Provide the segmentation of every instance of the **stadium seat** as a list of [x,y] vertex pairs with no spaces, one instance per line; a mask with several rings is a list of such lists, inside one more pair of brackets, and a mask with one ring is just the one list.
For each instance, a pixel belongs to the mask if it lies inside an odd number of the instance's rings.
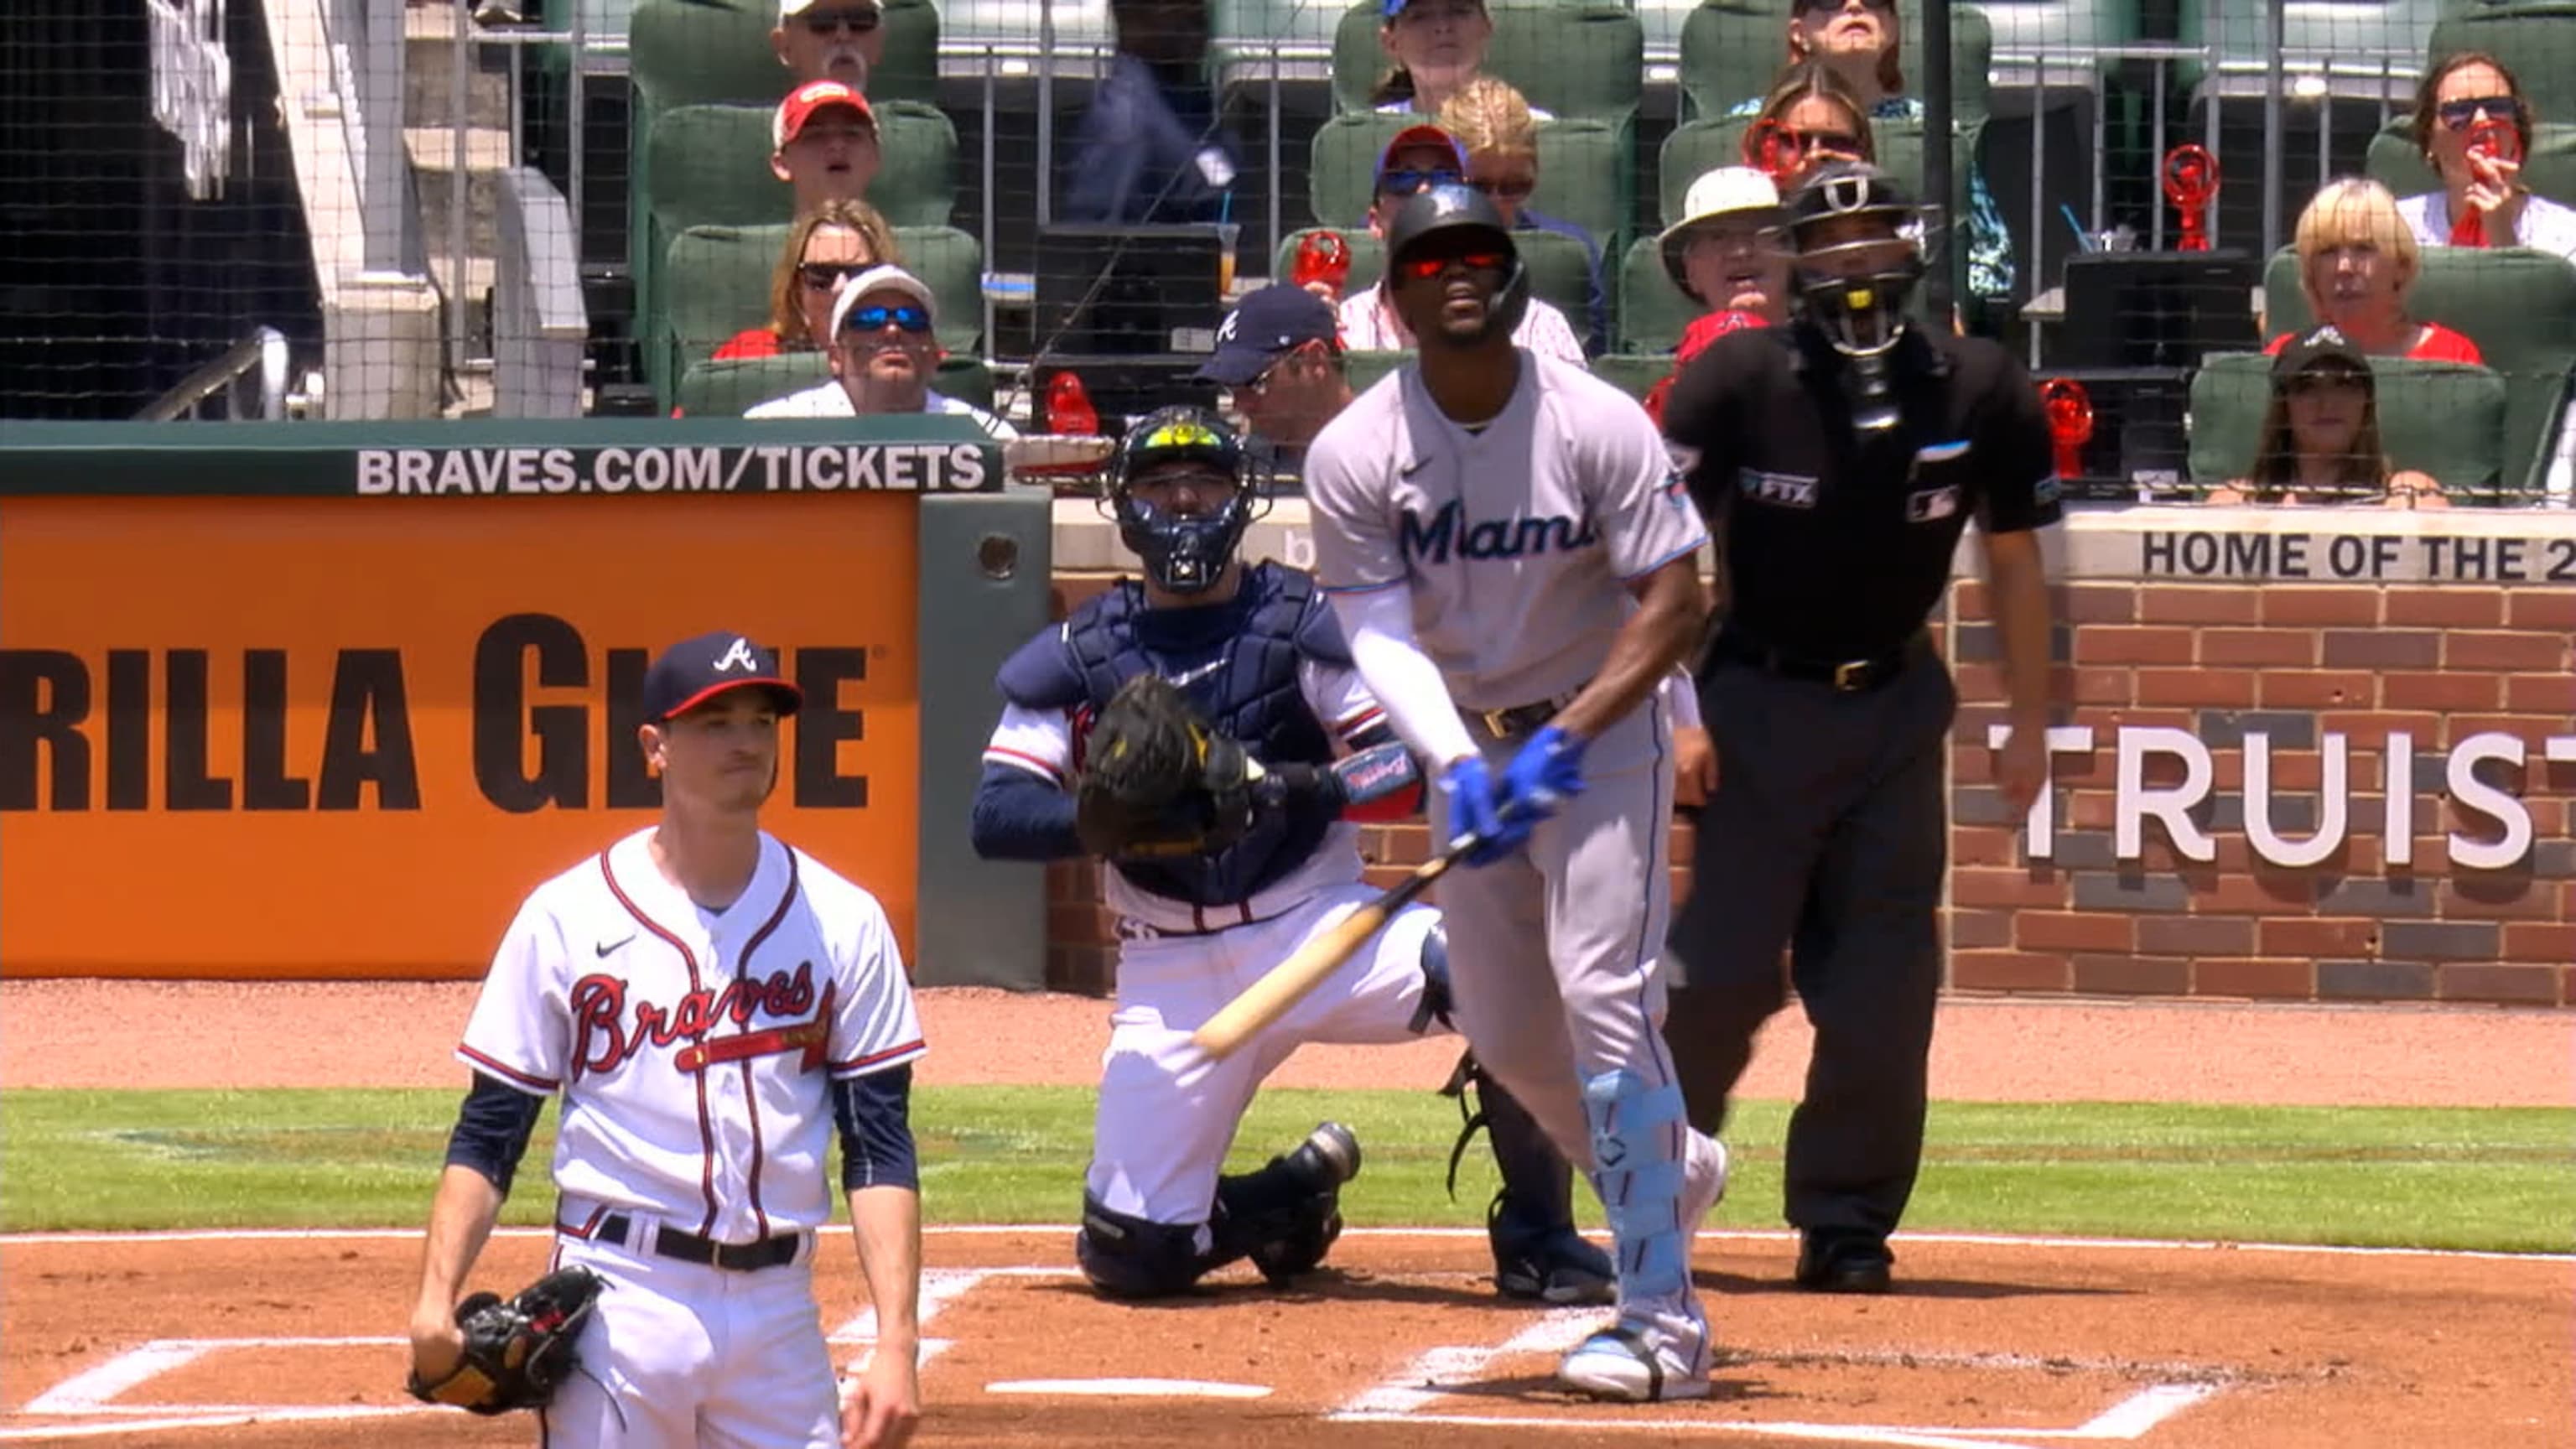
[[[655,111],[691,104],[775,104],[787,94],[790,78],[770,46],[769,33],[777,23],[777,0],[635,0],[629,37],[629,65],[640,100]],[[870,73],[864,90],[871,102],[934,100],[942,21],[932,0],[882,0],[887,38],[883,62]]]
[[1617,346],[1624,352],[1669,354],[1676,349],[1687,326],[1705,310],[1674,283],[1665,267],[1658,238],[1650,235],[1637,240],[1628,250],[1619,272]]
[[[2531,154],[2525,158],[2520,179],[2536,193],[2565,205],[2576,206],[2576,123],[2536,122]],[[2407,119],[2401,114],[2372,139],[2366,163],[2367,172],[2401,198],[2439,189],[2438,177],[2422,159],[2409,132]],[[2576,17],[2570,17],[2570,44],[2576,44]]]
[[[2414,317],[2453,328],[2477,343],[2488,367],[2502,378],[2506,396],[2503,431],[2503,491],[2508,495],[2540,489],[2576,357],[2576,269],[2557,256],[2523,249],[2461,249],[2438,247],[2423,251],[2423,268],[2409,298]],[[2265,274],[2266,335],[2305,330],[2313,321],[2300,283],[2295,252],[2286,247],[2273,258]]]
[[[1586,227],[1604,246],[1613,243],[1629,212],[1631,153],[1624,130],[1593,120],[1543,122],[1538,128],[1539,186],[1530,203],[1542,212]],[[1414,121],[1410,116],[1353,113],[1335,116],[1316,130],[1310,155],[1309,196],[1314,215],[1322,224],[1355,226],[1364,220],[1371,201],[1378,155],[1394,134]]]
[[[739,416],[758,403],[812,387],[830,376],[827,356],[820,352],[797,352],[762,358],[698,361],[688,368],[678,384],[674,402],[688,417]],[[931,387],[940,393],[990,409],[995,391],[990,367],[979,359],[954,357],[942,361]]]
[[[1763,97],[1785,62],[1789,0],[1705,0],[1685,22],[1682,35],[1680,86],[1695,119],[1718,118],[1745,100]],[[1993,32],[1983,11],[1971,6],[1953,5],[1951,12],[1953,124],[1965,128],[1983,121],[1990,113],[1989,69],[1994,48]],[[1901,53],[1912,68],[1924,53],[1920,27],[1920,5],[1901,6]]]
[[1341,6],[1306,0],[1210,0],[1211,60],[1222,80],[1231,84],[1263,84],[1268,79],[1271,47],[1278,46],[1281,80],[1306,85],[1331,82],[1335,38],[1346,13]]
[[[2508,382],[2489,369],[2453,363],[2374,358],[2375,391],[2383,447],[2393,467],[2429,472],[2459,501],[2493,502],[2508,464],[2504,442]],[[2261,443],[2261,429],[2271,390],[2271,357],[2229,352],[2209,356],[2191,382],[2189,469],[2194,483],[2212,486],[2248,476]]]
[[2576,5],[2564,0],[2454,0],[2418,51],[2429,64],[2460,51],[2480,51],[2494,56],[2514,72],[2537,121],[2576,125],[2576,89],[2565,82],[2576,69]]
[[1623,353],[1606,355],[1593,359],[1591,367],[1595,374],[1639,401],[1660,381],[1672,371],[1675,359],[1669,352],[1663,353]]
[[1301,229],[1285,237],[1275,254],[1272,276],[1279,281],[1292,280],[1297,251],[1307,237],[1319,231],[1331,230],[1340,233],[1350,250],[1350,266],[1345,282],[1345,293],[1361,290],[1376,283],[1383,270],[1383,248],[1377,239],[1369,235],[1364,226]]
[[[672,353],[667,375],[676,377],[742,330],[763,325],[768,319],[769,288],[774,266],[791,227],[783,223],[751,227],[692,227],[675,238],[662,265],[669,305],[647,323],[647,338],[661,339]],[[953,228],[898,228],[896,240],[906,266],[930,285],[939,302],[939,344],[954,354],[975,352],[982,336],[981,249],[975,238]]]
[[1346,374],[1354,393],[1363,392],[1401,365],[1411,354],[1401,351],[1352,351],[1346,355]]
[[[1644,81],[1644,32],[1634,11],[1622,0],[1487,0],[1496,30],[1488,54],[1488,68],[1522,92],[1530,104],[1563,119],[1583,118],[1622,126],[1638,112]],[[1333,40],[1333,89],[1335,108],[1344,114],[1371,111],[1370,94],[1390,65],[1378,38],[1384,14],[1380,0],[1360,0],[1343,12]]]

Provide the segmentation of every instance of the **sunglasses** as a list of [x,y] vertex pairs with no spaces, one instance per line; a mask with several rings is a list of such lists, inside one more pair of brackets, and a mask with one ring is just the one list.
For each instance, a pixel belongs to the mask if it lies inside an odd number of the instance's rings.
[[1464,179],[1459,172],[1449,169],[1395,169],[1382,174],[1378,189],[1380,195],[1409,197],[1433,186],[1460,184]]
[[2472,125],[2481,111],[2491,117],[2519,120],[2523,114],[2523,104],[2518,98],[2507,96],[2489,96],[2464,98],[2438,103],[2437,114],[2444,127],[2454,130],[2465,130]]
[[881,23],[881,12],[873,6],[860,9],[814,13],[808,13],[801,21],[809,33],[819,36],[829,36],[842,29],[859,35],[875,31]]
[[[1844,8],[1843,0],[1801,0],[1796,9],[1802,13],[1827,13],[1838,12]],[[1882,14],[1893,13],[1895,0],[1864,0],[1864,8],[1870,12]]]
[[1471,179],[1466,183],[1481,193],[1494,198],[1516,202],[1524,200],[1533,194],[1537,183],[1534,179],[1514,178],[1509,180]]
[[895,306],[870,306],[854,308],[845,317],[842,331],[847,332],[880,332],[890,323],[900,331],[912,334],[928,333],[931,329],[931,320],[926,310],[915,305],[904,304]]
[[1438,277],[1453,264],[1472,270],[1498,272],[1508,270],[1511,256],[1501,251],[1473,251],[1442,255],[1419,256],[1407,259],[1398,268],[1399,275],[1416,280],[1426,280]]
[[853,263],[808,262],[799,264],[797,270],[802,284],[810,290],[821,291],[835,290],[850,278],[868,269],[868,263]]

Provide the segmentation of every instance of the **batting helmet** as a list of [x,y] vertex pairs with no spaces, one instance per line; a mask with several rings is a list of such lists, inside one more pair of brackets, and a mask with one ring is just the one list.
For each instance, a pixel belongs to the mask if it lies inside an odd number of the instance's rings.
[[1482,193],[1461,183],[1440,183],[1419,191],[1399,205],[1387,227],[1387,273],[1392,283],[1409,252],[1434,235],[1463,230],[1485,232],[1508,259],[1505,278],[1493,297],[1490,314],[1492,328],[1508,335],[1516,330],[1529,306],[1530,284],[1527,268],[1519,254],[1510,227],[1492,201]]
[[[1121,440],[1105,475],[1106,501],[1119,525],[1121,541],[1138,555],[1153,583],[1174,594],[1195,593],[1216,584],[1243,533],[1268,503],[1254,462],[1222,417],[1204,407],[1172,406],[1151,413],[1131,427]],[[1132,488],[1149,470],[1176,463],[1200,463],[1229,477],[1232,490],[1214,511],[1184,515],[1154,506],[1135,496]]]

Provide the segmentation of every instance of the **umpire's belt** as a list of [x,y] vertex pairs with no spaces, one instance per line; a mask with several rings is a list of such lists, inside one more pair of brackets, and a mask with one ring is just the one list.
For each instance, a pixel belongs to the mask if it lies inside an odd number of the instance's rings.
[[1779,650],[1735,628],[1720,631],[1710,651],[1713,658],[1745,664],[1777,676],[1823,683],[1838,692],[1863,692],[1878,689],[1900,674],[1923,637],[1919,633],[1894,650],[1880,655],[1844,660],[1826,660]]
[[[751,1271],[789,1265],[796,1260],[807,1235],[800,1232],[783,1234],[744,1244],[728,1244],[655,1222],[649,1250],[657,1256],[732,1271]],[[636,1220],[624,1212],[615,1212],[599,1218],[589,1238],[619,1243],[632,1252],[647,1252],[647,1247],[635,1241]]]
[[1462,711],[1466,719],[1496,739],[1507,739],[1534,732],[1548,724],[1580,691],[1579,687],[1552,698],[1506,708]]

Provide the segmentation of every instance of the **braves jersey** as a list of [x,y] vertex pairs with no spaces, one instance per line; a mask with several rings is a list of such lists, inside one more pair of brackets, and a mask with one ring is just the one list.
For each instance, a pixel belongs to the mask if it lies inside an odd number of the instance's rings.
[[1472,430],[1449,419],[1430,398],[1412,362],[1375,384],[1328,424],[1309,450],[1306,475],[1319,576],[1328,589],[1355,592],[1409,584],[1417,642],[1444,674],[1455,702],[1468,709],[1508,708],[1567,695],[1589,681],[1605,663],[1610,639],[1636,606],[1627,584],[1703,546],[1708,536],[1653,422],[1632,398],[1583,369],[1521,349],[1514,393],[1497,417]]
[[647,828],[537,888],[524,903],[496,955],[456,1055],[470,1066],[531,1092],[563,1094],[553,1173],[561,1193],[650,1213],[673,1226],[732,1243],[825,1225],[831,1210],[827,1157],[833,1124],[826,1079],[857,1077],[912,1061],[926,1050],[911,991],[886,914],[870,893],[764,832],[757,871],[742,897],[722,913],[702,909],[654,865]]

